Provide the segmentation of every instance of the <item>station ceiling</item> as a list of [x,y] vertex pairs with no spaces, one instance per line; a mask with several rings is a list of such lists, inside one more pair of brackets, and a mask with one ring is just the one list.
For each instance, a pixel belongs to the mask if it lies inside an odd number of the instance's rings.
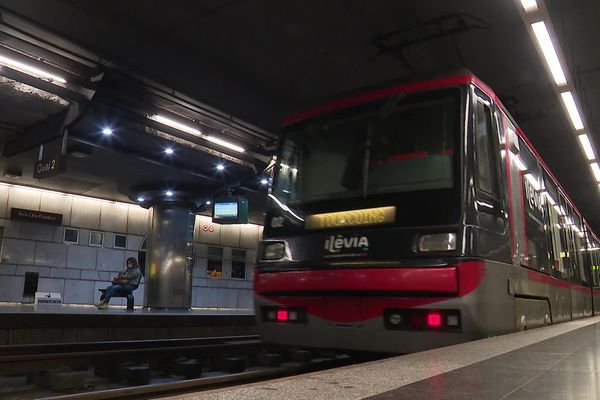
[[[467,67],[495,90],[596,232],[600,232],[600,193],[557,96],[550,78],[513,0],[482,1],[478,0],[447,1],[437,0],[404,1],[388,0],[377,1],[339,0],[316,1],[218,0],[191,1],[185,0],[108,0],[98,1],[76,0],[0,0],[0,6],[20,15],[98,55],[100,65],[138,74],[270,132],[275,132],[284,115],[316,104],[334,95],[390,80],[403,79],[435,71]],[[600,40],[600,3],[595,0],[544,0],[568,68],[575,81],[587,124],[596,148],[600,147],[600,52],[595,50]],[[135,181],[140,175],[176,174],[176,169],[142,166],[129,179],[117,168],[106,176],[92,173],[81,160],[77,168],[85,172],[85,177],[72,176],[72,180],[99,182],[86,192],[74,184],[74,189],[104,197],[119,196],[119,180]],[[381,53],[375,44],[378,37],[406,27],[405,40],[416,39],[401,52]],[[441,24],[456,24],[464,28],[464,32],[425,41],[420,40]],[[101,161],[127,159],[126,153],[113,154],[103,148]],[[61,107],[59,103],[45,102],[46,113]],[[0,80],[0,102],[6,93]],[[20,118],[36,119],[24,111]],[[106,165],[98,161],[97,169]]]

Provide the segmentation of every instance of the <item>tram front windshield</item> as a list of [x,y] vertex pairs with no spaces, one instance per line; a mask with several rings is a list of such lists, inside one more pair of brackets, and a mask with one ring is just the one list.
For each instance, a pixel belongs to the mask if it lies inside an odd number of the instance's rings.
[[274,195],[287,204],[301,208],[314,208],[317,204],[346,203],[350,199],[379,199],[384,202],[401,198],[410,198],[411,193],[436,196],[444,192],[456,192],[459,172],[457,161],[462,121],[461,114],[461,94],[458,89],[408,95],[397,95],[376,103],[321,116],[291,127],[286,134],[281,150],[279,171],[274,184]]

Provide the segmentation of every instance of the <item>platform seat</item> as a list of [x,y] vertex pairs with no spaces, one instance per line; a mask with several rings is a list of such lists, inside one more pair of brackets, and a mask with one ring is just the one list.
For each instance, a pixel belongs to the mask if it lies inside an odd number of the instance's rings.
[[[122,291],[120,290],[115,292],[115,294],[111,297],[123,297],[127,298],[127,310],[133,310],[134,308],[134,297],[132,292],[128,291]],[[99,289],[99,290],[102,294],[99,300],[103,300],[105,296],[106,289]]]

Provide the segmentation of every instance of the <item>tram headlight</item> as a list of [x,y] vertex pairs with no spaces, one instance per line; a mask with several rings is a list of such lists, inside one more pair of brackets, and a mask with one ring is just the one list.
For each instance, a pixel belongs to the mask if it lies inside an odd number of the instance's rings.
[[279,260],[285,257],[286,252],[285,251],[285,242],[281,241],[269,241],[267,242],[263,242],[262,247],[262,257],[260,257],[264,260]]
[[430,234],[424,235],[419,238],[418,245],[418,251],[423,252],[432,252],[451,251],[456,250],[456,233],[444,233],[442,234]]

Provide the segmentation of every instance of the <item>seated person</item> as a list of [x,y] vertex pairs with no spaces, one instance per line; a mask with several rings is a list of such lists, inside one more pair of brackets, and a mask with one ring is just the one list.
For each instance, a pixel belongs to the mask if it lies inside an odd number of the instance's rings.
[[100,309],[106,309],[111,298],[117,291],[126,292],[131,292],[138,288],[142,275],[142,274],[136,259],[133,257],[127,258],[127,269],[112,280],[112,285],[107,288],[103,297],[99,302],[94,305]]

